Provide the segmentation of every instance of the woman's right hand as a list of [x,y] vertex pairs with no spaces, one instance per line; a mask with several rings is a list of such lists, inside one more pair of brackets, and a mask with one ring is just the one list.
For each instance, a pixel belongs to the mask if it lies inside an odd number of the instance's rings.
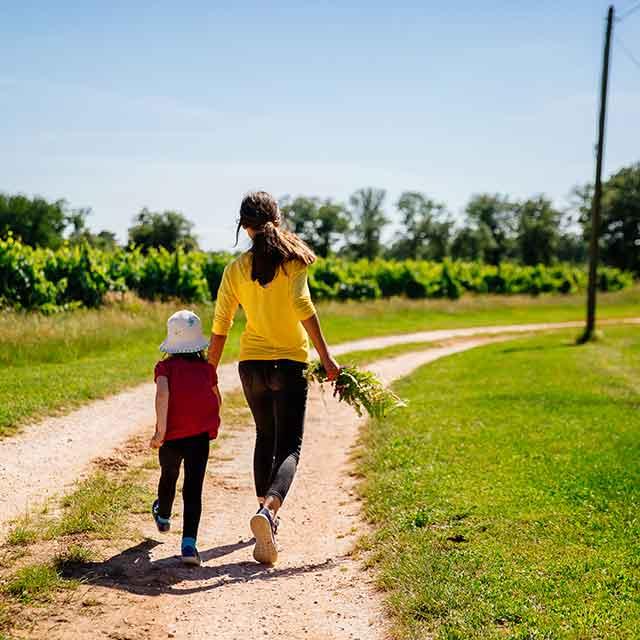
[[330,354],[327,354],[321,361],[327,375],[327,379],[330,381],[336,380],[339,374],[340,367],[336,360],[332,358]]

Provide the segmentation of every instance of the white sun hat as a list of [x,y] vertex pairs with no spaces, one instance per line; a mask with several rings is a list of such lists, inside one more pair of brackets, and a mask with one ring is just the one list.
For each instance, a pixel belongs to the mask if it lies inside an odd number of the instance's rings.
[[160,346],[160,351],[171,354],[188,353],[193,353],[201,351],[208,347],[209,342],[203,334],[200,318],[194,313],[188,310],[181,310],[172,315],[167,322],[167,337]]

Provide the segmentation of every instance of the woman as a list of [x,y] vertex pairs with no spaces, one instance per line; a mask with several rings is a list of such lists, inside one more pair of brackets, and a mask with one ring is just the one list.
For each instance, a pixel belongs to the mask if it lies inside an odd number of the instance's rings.
[[255,538],[254,557],[258,562],[272,564],[277,560],[276,533],[276,515],[287,495],[295,474],[301,450],[307,395],[306,365],[309,355],[308,336],[312,341],[331,381],[339,374],[339,366],[329,353],[309,291],[307,281],[307,267],[314,262],[315,256],[309,247],[294,234],[280,228],[281,218],[277,202],[270,194],[261,191],[248,194],[242,201],[236,236],[236,244],[240,228],[245,229],[252,241],[252,247],[226,267],[217,297],[209,357],[211,364],[217,369],[238,304],[242,305],[247,321],[240,343],[239,371],[244,393],[256,423],[256,438],[254,454],[254,479],[259,508],[249,523]]

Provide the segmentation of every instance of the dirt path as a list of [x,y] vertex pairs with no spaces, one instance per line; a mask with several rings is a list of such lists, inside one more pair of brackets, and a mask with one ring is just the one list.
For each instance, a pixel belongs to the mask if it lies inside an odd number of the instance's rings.
[[[90,404],[65,416],[48,418],[38,423],[25,427],[17,436],[0,440],[0,503],[3,507],[0,523],[0,536],[6,531],[7,522],[21,515],[50,496],[62,493],[85,472],[91,460],[100,456],[107,456],[115,448],[124,444],[128,438],[153,424],[153,384],[143,384],[123,393]],[[377,349],[396,344],[462,338],[480,334],[521,333],[581,326],[583,323],[567,322],[441,330],[373,338],[340,344],[333,347],[332,352],[337,355],[356,350]],[[219,373],[223,392],[239,388],[235,363],[221,366]],[[639,319],[618,322],[640,322]]]
[[[150,517],[143,520],[147,542],[127,550],[117,550],[112,558],[86,569],[94,581],[63,612],[55,612],[27,632],[30,639],[112,638],[119,640],[154,640],[163,638],[239,640],[259,638],[298,640],[377,640],[386,637],[381,598],[359,562],[350,555],[357,540],[364,532],[350,459],[363,421],[347,406],[314,388],[311,392],[301,465],[292,491],[283,511],[279,540],[281,555],[276,568],[265,568],[252,561],[248,519],[255,509],[251,468],[253,429],[250,420],[221,443],[221,453],[211,459],[207,475],[204,514],[198,541],[204,562],[202,568],[184,568],[175,554],[179,545],[179,530],[164,537],[157,533]],[[427,362],[502,338],[471,339],[374,363],[370,368],[388,381],[401,377]],[[88,600],[98,604],[84,608],[81,603]],[[177,512],[173,521],[180,522]]]

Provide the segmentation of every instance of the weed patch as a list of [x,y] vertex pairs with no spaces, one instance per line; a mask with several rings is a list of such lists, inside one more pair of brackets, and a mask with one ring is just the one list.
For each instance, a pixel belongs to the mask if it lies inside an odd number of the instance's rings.
[[61,588],[71,588],[76,586],[74,582],[63,580],[55,566],[49,563],[40,563],[23,567],[10,577],[5,587],[5,592],[23,604],[35,604],[49,601],[55,591]]
[[62,502],[63,512],[59,520],[51,524],[46,532],[46,536],[52,538],[77,534],[92,534],[98,537],[112,535],[124,521],[128,514],[147,510],[151,495],[138,476],[138,472],[131,472],[121,476],[112,476],[100,471],[81,482],[76,490],[64,498]]
[[37,529],[30,518],[25,517],[14,524],[9,533],[6,540],[6,543],[11,546],[19,546],[31,544],[37,540],[38,534]]

